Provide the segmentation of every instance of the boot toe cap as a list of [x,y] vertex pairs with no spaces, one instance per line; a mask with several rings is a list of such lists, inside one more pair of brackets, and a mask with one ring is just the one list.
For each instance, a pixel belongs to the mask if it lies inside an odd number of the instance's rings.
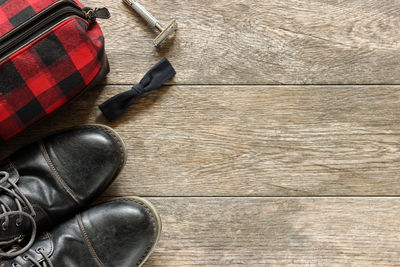
[[155,210],[150,203],[138,198],[120,200],[97,206],[82,214],[82,221],[94,249],[106,266],[134,266],[138,265],[147,258],[156,244],[160,234],[161,228],[161,222]]
[[125,147],[121,138],[110,128],[98,125],[92,125],[78,128],[63,132],[46,138],[43,142],[46,151],[59,176],[71,190],[73,195],[83,204],[89,204],[95,197],[106,189],[116,177],[124,165],[125,159]]

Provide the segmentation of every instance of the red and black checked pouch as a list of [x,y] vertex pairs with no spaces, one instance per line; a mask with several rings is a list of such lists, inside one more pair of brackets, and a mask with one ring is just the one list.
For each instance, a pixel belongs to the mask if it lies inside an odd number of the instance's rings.
[[85,8],[78,1],[66,0],[0,0],[0,141],[9,139],[40,119],[56,110],[87,89],[92,87],[103,79],[110,70],[104,48],[104,39],[100,26],[96,23],[96,18],[108,18],[109,14],[106,8],[96,9]]

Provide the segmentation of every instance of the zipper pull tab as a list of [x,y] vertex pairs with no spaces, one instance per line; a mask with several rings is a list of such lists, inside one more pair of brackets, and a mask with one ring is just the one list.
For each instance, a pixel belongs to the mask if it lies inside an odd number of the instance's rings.
[[85,13],[86,18],[90,21],[89,22],[93,23],[95,22],[97,18],[104,19],[108,19],[112,16],[107,8],[94,8],[96,9],[88,8],[84,8],[83,10]]

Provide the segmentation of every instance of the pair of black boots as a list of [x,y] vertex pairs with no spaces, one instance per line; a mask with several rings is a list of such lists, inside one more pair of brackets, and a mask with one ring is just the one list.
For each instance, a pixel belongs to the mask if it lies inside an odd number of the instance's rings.
[[97,125],[76,128],[53,135],[19,150],[0,164],[0,267],[63,266],[119,266],[124,267],[141,266],[149,256],[158,240],[161,230],[161,221],[153,206],[145,200],[138,198],[126,198],[112,201],[89,208],[88,205],[108,187],[119,174],[126,161],[126,153],[124,144],[120,137],[109,127]]

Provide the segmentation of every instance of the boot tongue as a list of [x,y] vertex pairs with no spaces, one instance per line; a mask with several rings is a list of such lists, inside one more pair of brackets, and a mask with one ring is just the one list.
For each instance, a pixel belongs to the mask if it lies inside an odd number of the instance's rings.
[[[19,181],[19,177],[20,177],[18,172],[15,168],[11,162],[7,163],[0,163],[0,172],[2,172],[3,171],[8,173],[9,175],[9,180],[14,183],[16,183]],[[6,180],[1,179],[2,178],[3,178],[0,174],[0,187],[1,186],[8,188],[12,187],[11,186],[11,184]]]
[[[13,215],[8,216],[9,221],[8,225],[3,228],[3,224],[5,221],[5,216],[0,217],[0,244],[4,242],[4,245],[0,245],[0,249],[7,248],[13,245],[22,245],[24,241],[24,232],[29,234],[32,228],[32,222],[24,216],[20,217],[19,215]],[[15,184],[19,181],[19,175],[17,171],[10,162],[9,164],[0,164],[0,187],[5,188],[11,190],[12,188],[10,181]],[[6,204],[12,211],[18,211],[18,206],[14,198],[3,189],[0,188],[0,204],[2,203]],[[8,175],[8,179],[1,173],[5,171]],[[0,205],[0,215],[4,214],[4,212]],[[30,211],[24,210],[26,212]]]
[[[0,165],[0,172],[5,172],[9,174],[9,179],[3,179],[5,178],[0,174],[0,186],[9,189],[11,189],[11,185],[9,182],[9,180],[13,183],[16,184],[19,180],[19,176],[20,178],[18,171],[14,168],[12,164],[11,163],[3,164],[5,163],[1,164]],[[11,196],[0,189],[0,201],[1,201],[10,207],[11,210],[16,210],[19,208],[18,207],[15,201]],[[3,212],[0,208],[0,213]],[[1,219],[0,222],[1,224]]]

